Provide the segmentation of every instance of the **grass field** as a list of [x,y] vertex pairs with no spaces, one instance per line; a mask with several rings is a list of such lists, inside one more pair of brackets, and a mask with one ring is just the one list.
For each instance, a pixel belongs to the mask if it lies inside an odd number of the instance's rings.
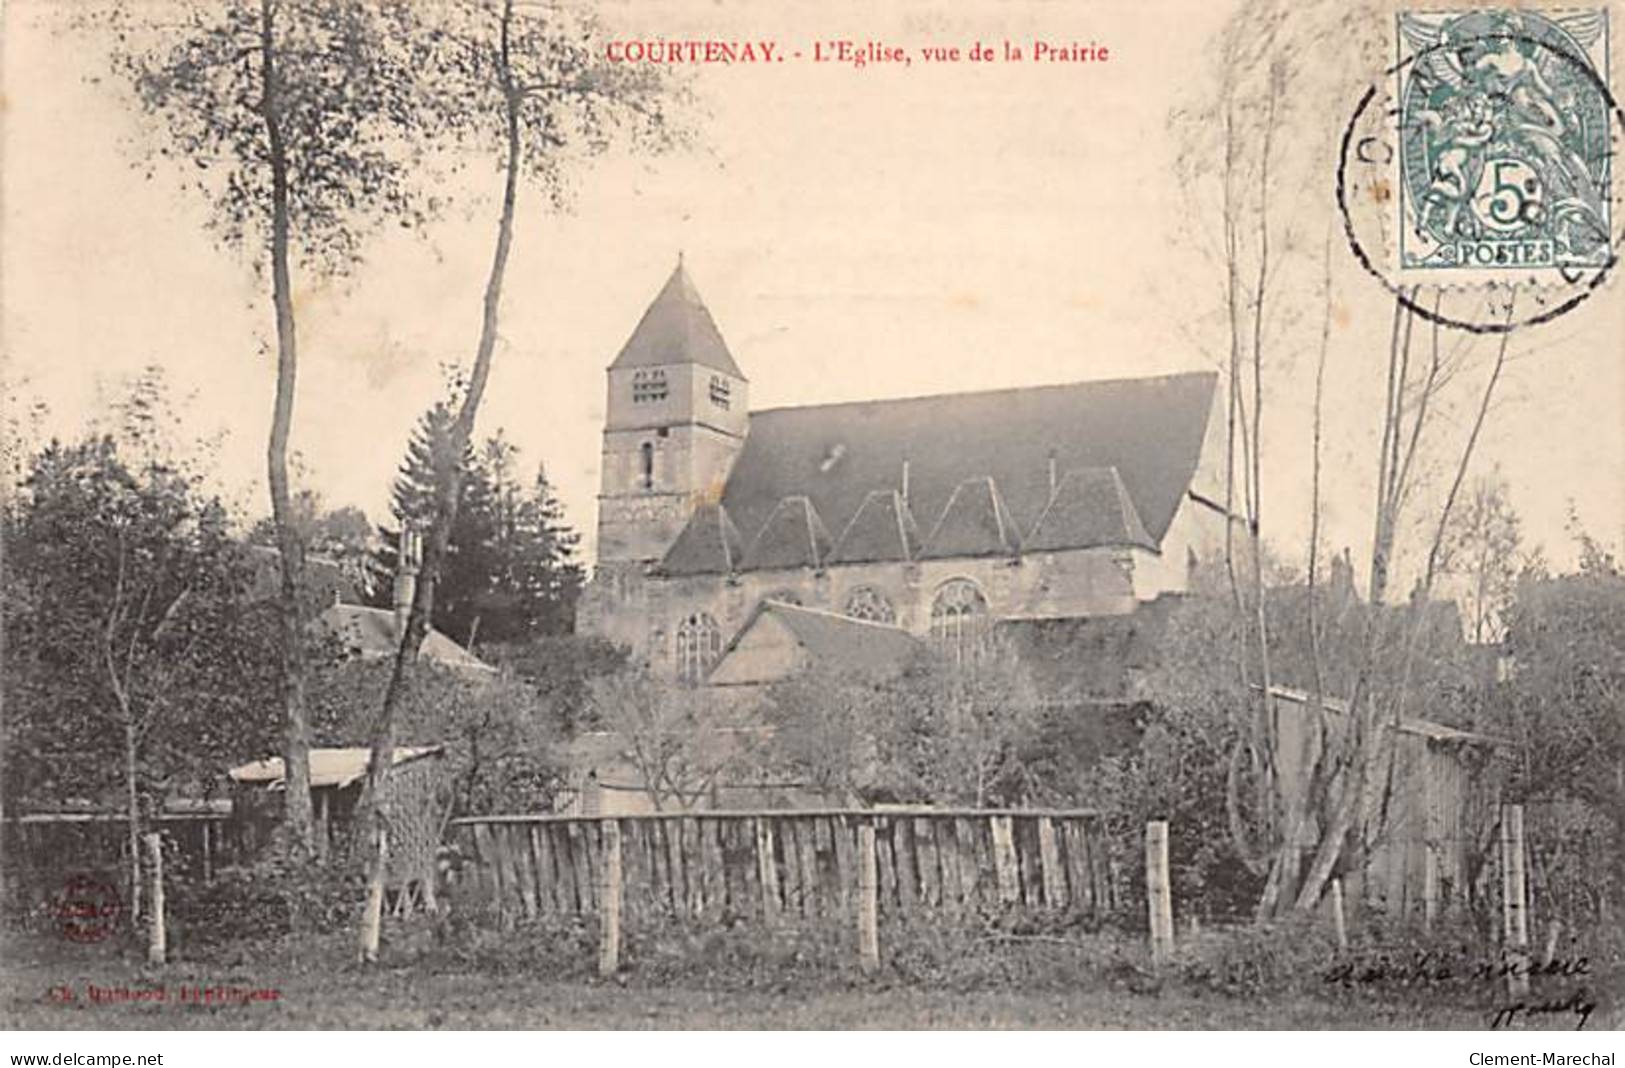
[[[1301,995],[1251,1000],[1172,989],[1141,993],[1100,986],[1073,991],[951,990],[856,982],[844,988],[712,989],[702,983],[651,985],[629,975],[624,982],[566,981],[535,975],[438,972],[404,966],[371,970],[285,962],[265,968],[144,967],[108,949],[11,940],[0,974],[0,1020],[9,1029],[354,1028],[794,1028],[1371,1029],[1474,1029],[1488,1027],[1495,1005],[1432,1004],[1416,991],[1404,999],[1349,1001]],[[209,1006],[182,999],[198,987],[275,991],[275,999]],[[1576,1016],[1556,1013],[1536,1019],[1537,1026],[1573,1029]],[[1603,1011],[1587,1022],[1590,1029],[1620,1025]],[[163,1001],[128,1001],[121,998],[162,991]],[[110,991],[116,1000],[97,1000],[95,994]]]

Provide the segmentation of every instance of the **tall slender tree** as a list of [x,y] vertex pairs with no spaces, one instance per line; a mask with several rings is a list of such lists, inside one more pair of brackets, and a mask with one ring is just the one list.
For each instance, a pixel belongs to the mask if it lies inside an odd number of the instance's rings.
[[595,46],[594,19],[555,8],[516,10],[514,0],[472,0],[436,6],[437,26],[423,40],[422,64],[452,104],[440,111],[443,133],[460,146],[491,150],[500,162],[501,188],[493,252],[482,299],[480,327],[461,402],[433,465],[436,478],[435,514],[426,536],[423,569],[373,736],[364,798],[377,819],[366,912],[360,927],[360,955],[365,960],[376,959],[384,869],[384,817],[375,802],[391,762],[396,714],[409,670],[426,633],[459,504],[463,469],[457,461],[470,441],[489,376],[500,327],[502,295],[512,249],[521,177],[530,176],[557,200],[563,196],[570,164],[605,148],[616,133],[644,148],[662,148],[681,134],[667,108],[674,95],[666,79],[655,71],[610,63]]
[[305,551],[295,518],[287,469],[300,357],[292,279],[296,265],[316,275],[342,272],[358,260],[365,235],[382,219],[421,222],[421,184],[413,181],[415,148],[425,115],[416,63],[401,43],[412,39],[412,6],[387,0],[218,0],[165,6],[163,22],[145,5],[126,0],[112,7],[113,67],[130,80],[141,109],[155,121],[145,164],[153,174],[159,165],[209,204],[213,229],[222,242],[247,257],[268,281],[275,343],[276,374],[265,470],[281,566],[280,622],[288,823],[298,847],[314,853],[313,823],[308,788],[308,728],[305,712],[304,612],[300,603]]

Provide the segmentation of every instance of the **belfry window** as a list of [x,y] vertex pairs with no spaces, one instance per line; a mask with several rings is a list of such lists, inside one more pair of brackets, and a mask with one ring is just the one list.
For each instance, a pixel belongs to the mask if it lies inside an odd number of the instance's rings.
[[699,683],[721,652],[721,631],[716,621],[708,613],[700,612],[686,617],[678,626],[675,637],[675,655],[678,678],[684,682]]
[[661,369],[646,369],[634,372],[632,387],[632,398],[634,403],[650,403],[666,400],[669,391],[665,371]]
[[709,385],[709,394],[711,402],[719,408],[726,410],[730,407],[731,395],[731,383],[727,378],[719,375],[711,375]]
[[651,491],[654,487],[654,445],[649,442],[644,442],[640,447],[640,480],[643,489]]
[[965,579],[953,579],[943,584],[938,590],[931,609],[930,634],[939,651],[956,664],[963,664],[981,654],[990,633],[991,622],[985,597],[974,583]]

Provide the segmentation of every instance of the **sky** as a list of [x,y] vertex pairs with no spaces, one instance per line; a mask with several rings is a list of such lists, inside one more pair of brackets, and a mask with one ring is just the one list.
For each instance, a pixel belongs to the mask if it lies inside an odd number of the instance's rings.
[[[524,189],[495,365],[478,432],[505,431],[529,466],[543,462],[591,556],[606,368],[681,255],[746,376],[752,408],[1008,387],[1214,367],[1225,347],[1221,271],[1209,252],[1215,221],[1182,192],[1169,114],[1211,96],[1214,40],[1233,7],[1221,2],[926,4],[659,2],[608,1],[600,9],[615,38],[770,40],[805,57],[774,64],[707,66],[692,73],[700,147],[664,157],[611,156],[576,167],[567,211]],[[16,0],[5,7],[0,303],[6,377],[17,395],[49,406],[43,432],[69,435],[104,408],[126,377],[152,362],[164,367],[197,436],[222,433],[214,479],[250,517],[267,511],[262,467],[274,372],[269,299],[251,264],[215,243],[176,174],[136,167],[149,132],[94,46],[59,32],[62,0]],[[458,178],[456,209],[418,232],[392,232],[368,244],[365,262],[345,279],[295,278],[302,358],[293,442],[306,479],[332,506],[351,504],[384,519],[392,477],[415,419],[441,392],[442,366],[472,359],[495,221],[495,165],[478,159]],[[1625,531],[1625,305],[1614,282],[1574,313],[1518,336],[1474,471],[1501,470],[1527,533],[1559,565],[1574,556],[1565,525],[1571,503],[1588,531],[1616,545]],[[1286,147],[1295,180],[1284,207],[1302,213],[1297,260],[1283,256],[1265,436],[1269,537],[1300,552],[1308,522],[1311,353],[1322,316],[1320,265],[1335,166],[1327,137],[1304,137]],[[1338,241],[1330,247],[1335,314],[1327,373],[1327,539],[1336,547],[1367,542],[1389,302]],[[919,47],[1004,42],[1107,46],[1106,62],[925,63]],[[1364,87],[1355,78],[1300,101],[1302,129],[1334,134]],[[862,66],[806,60],[815,41],[902,46],[913,62]],[[1439,428],[1442,459],[1470,405],[1464,391]]]

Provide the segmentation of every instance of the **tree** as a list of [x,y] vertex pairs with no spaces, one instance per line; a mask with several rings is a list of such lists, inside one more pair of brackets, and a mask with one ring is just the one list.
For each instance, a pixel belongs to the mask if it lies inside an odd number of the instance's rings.
[[[506,643],[569,632],[583,575],[573,556],[580,537],[563,522],[562,508],[541,470],[531,488],[521,485],[516,475],[518,450],[499,431],[477,451],[471,446],[463,450],[461,496],[436,597],[432,626],[470,646],[478,637],[488,643]],[[394,486],[392,509],[397,526],[380,528],[379,546],[370,560],[372,603],[392,605],[400,525],[409,523],[422,530],[432,521],[434,498],[432,457],[452,418],[450,407],[441,401],[425,413],[411,439]]]
[[8,805],[25,796],[47,803],[99,798],[116,783],[127,818],[132,910],[140,909],[139,836],[144,814],[179,783],[206,788],[241,747],[269,740],[258,698],[275,688],[260,617],[242,609],[249,570],[219,500],[202,495],[196,477],[156,461],[132,468],[111,436],[92,436],[72,445],[53,442],[34,458],[22,498],[6,516],[7,775]]
[[1440,569],[1465,578],[1463,597],[1467,612],[1467,627],[1475,644],[1481,644],[1500,635],[1511,602],[1520,566],[1518,554],[1521,543],[1520,520],[1508,501],[1508,485],[1498,473],[1476,479],[1457,516],[1446,529]]
[[608,62],[593,46],[592,20],[586,16],[572,25],[569,15],[552,8],[540,14],[516,11],[512,0],[443,5],[435,9],[441,20],[420,42],[422,65],[442,92],[438,128],[452,144],[494,148],[501,163],[502,191],[492,259],[482,300],[481,324],[461,402],[431,466],[435,476],[435,513],[427,532],[422,578],[418,582],[391,680],[374,730],[363,799],[379,820],[360,941],[363,961],[375,961],[385,864],[382,813],[372,806],[390,766],[396,715],[404,679],[433,618],[435,598],[460,503],[463,451],[468,447],[489,376],[499,330],[502,294],[514,237],[514,223],[521,175],[538,178],[557,201],[564,191],[568,163],[604,148],[612,133],[623,132],[647,149],[670,145],[676,129],[664,110],[668,87],[659,72]]
[[304,613],[301,604],[305,547],[300,539],[289,485],[288,462],[299,357],[292,283],[294,261],[317,275],[343,271],[359,258],[363,236],[380,221],[421,222],[417,187],[410,181],[413,152],[424,115],[414,59],[396,46],[411,35],[411,7],[364,0],[232,0],[185,6],[176,22],[159,25],[134,3],[115,6],[113,64],[133,84],[140,107],[157,121],[150,157],[162,161],[209,204],[216,236],[269,273],[278,369],[266,455],[267,476],[282,579],[280,643],[288,778],[286,816],[295,841],[308,855],[314,852],[313,818],[308,787],[308,729],[305,712]]
[[714,790],[731,777],[739,777],[758,765],[753,755],[760,742],[762,724],[748,713],[694,687],[661,682],[643,671],[626,670],[594,679],[589,688],[594,727],[604,735],[615,760],[631,769],[656,811],[693,809],[712,796]]

